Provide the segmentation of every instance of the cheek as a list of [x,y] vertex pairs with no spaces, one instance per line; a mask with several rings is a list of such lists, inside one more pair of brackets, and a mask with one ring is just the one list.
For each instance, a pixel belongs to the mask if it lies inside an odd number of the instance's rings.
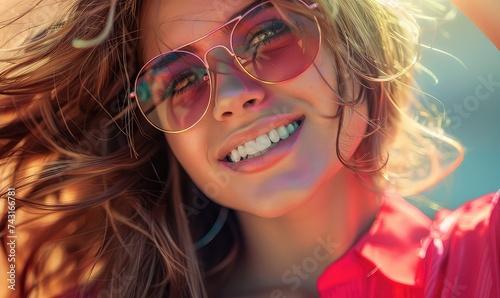
[[199,179],[200,172],[203,172],[203,170],[208,161],[206,162],[207,145],[198,134],[190,132],[185,132],[181,134],[165,134],[169,147],[177,160],[188,174],[194,181]]
[[[367,129],[368,123],[368,106],[366,102],[353,105],[343,104],[353,102],[356,98],[360,87],[358,83],[354,82],[348,73],[336,73],[332,57],[323,49],[319,54],[314,66],[312,67],[314,71],[309,80],[317,83],[311,85],[315,90],[313,94],[325,94],[320,99],[315,101],[318,113],[324,115],[334,115],[338,112],[339,106],[343,106],[343,119],[339,139],[339,149],[342,156],[348,158],[352,156],[363,139]],[[335,84],[338,80],[343,86],[342,94],[340,94],[339,87]],[[341,79],[336,78],[341,75]]]
[[208,130],[197,130],[193,128],[190,132],[185,132],[181,134],[167,134],[165,135],[170,148],[176,159],[197,187],[206,195],[210,198],[217,196],[223,186],[226,186],[229,180],[229,176],[217,167],[215,158],[210,159],[209,152],[211,145],[210,140],[215,138],[216,136],[210,134]]
[[337,96],[337,81],[332,58],[323,50],[321,50],[313,65],[304,73],[296,79],[284,84],[285,88],[291,95],[299,101],[301,105],[305,104],[307,109],[314,114],[321,117],[330,118],[335,115],[338,109],[338,105],[341,101]]
[[362,103],[351,107],[346,106],[344,109],[344,114],[343,125],[340,133],[339,146],[340,151],[341,155],[347,158],[351,157],[354,153],[363,139],[366,133],[368,125],[367,121],[368,117],[368,108],[366,103]]

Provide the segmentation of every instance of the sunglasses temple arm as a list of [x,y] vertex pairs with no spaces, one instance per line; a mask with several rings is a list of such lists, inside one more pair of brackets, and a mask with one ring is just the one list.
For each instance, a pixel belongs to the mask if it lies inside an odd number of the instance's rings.
[[318,4],[316,3],[308,4],[304,1],[303,0],[299,0],[297,1],[301,3],[310,9],[311,10],[316,9],[318,8]]

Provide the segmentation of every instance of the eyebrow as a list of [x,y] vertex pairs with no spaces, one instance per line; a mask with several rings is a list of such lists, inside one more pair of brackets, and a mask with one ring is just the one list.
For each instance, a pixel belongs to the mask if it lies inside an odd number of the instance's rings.
[[[252,9],[254,7],[265,2],[264,0],[256,0],[236,12],[229,17],[226,22],[228,22],[244,14],[248,11]],[[190,44],[180,48],[180,49],[194,53],[197,49],[196,47],[191,44]],[[224,30],[228,30],[225,27],[221,29]]]
[[233,20],[235,18],[239,16],[244,14],[245,13],[249,10],[258,5],[264,2],[263,0],[256,0],[258,1],[254,1],[248,5],[236,12],[232,15],[229,17],[227,21]]

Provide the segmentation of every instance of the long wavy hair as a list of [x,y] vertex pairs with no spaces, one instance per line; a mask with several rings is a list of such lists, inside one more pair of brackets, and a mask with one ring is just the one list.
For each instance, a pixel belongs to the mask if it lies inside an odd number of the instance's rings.
[[[39,0],[34,7],[0,24],[0,37],[5,40],[0,58],[0,193],[5,199],[9,188],[16,188],[16,230],[19,250],[16,257],[18,293],[22,296],[44,297],[63,294],[104,297],[203,297],[215,295],[236,262],[243,247],[236,218],[232,210],[223,229],[210,243],[199,249],[193,244],[204,235],[217,217],[220,207],[206,198],[193,184],[171,153],[162,133],[153,129],[136,112],[130,98],[131,84],[140,66],[136,58],[137,43],[140,37],[139,18],[142,0],[78,0],[55,4]],[[463,156],[460,145],[442,133],[435,118],[422,116],[427,107],[412,96],[412,70],[418,62],[418,28],[408,7],[393,1],[372,0],[354,1],[319,0],[315,14],[322,30],[323,46],[331,55],[337,76],[336,91],[341,104],[335,117],[342,117],[354,105],[366,102],[369,108],[368,129],[354,156],[342,156],[342,127],[338,130],[337,149],[340,160],[352,170],[372,178],[377,187],[384,188],[389,184],[407,193],[414,193],[434,183],[456,167]],[[444,166],[438,153],[441,145],[454,148],[457,153],[452,163]],[[10,217],[5,213],[1,216],[2,240],[6,239]],[[291,1],[275,1],[277,6],[303,10]],[[48,10],[54,13],[52,18],[39,20]],[[8,30],[16,30],[17,39],[12,40]],[[348,90],[360,90],[356,96],[350,96]],[[36,22],[27,28],[27,21]],[[4,254],[9,254],[4,243]]]

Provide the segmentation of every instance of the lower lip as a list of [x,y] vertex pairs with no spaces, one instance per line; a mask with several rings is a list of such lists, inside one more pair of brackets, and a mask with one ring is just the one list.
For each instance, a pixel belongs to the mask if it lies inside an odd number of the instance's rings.
[[259,156],[233,163],[225,161],[219,161],[223,167],[224,167],[235,173],[242,174],[251,174],[260,172],[271,167],[287,156],[294,148],[297,141],[301,132],[302,127],[304,123],[304,119],[302,119],[301,125],[287,139],[281,141],[274,147],[264,154]]

